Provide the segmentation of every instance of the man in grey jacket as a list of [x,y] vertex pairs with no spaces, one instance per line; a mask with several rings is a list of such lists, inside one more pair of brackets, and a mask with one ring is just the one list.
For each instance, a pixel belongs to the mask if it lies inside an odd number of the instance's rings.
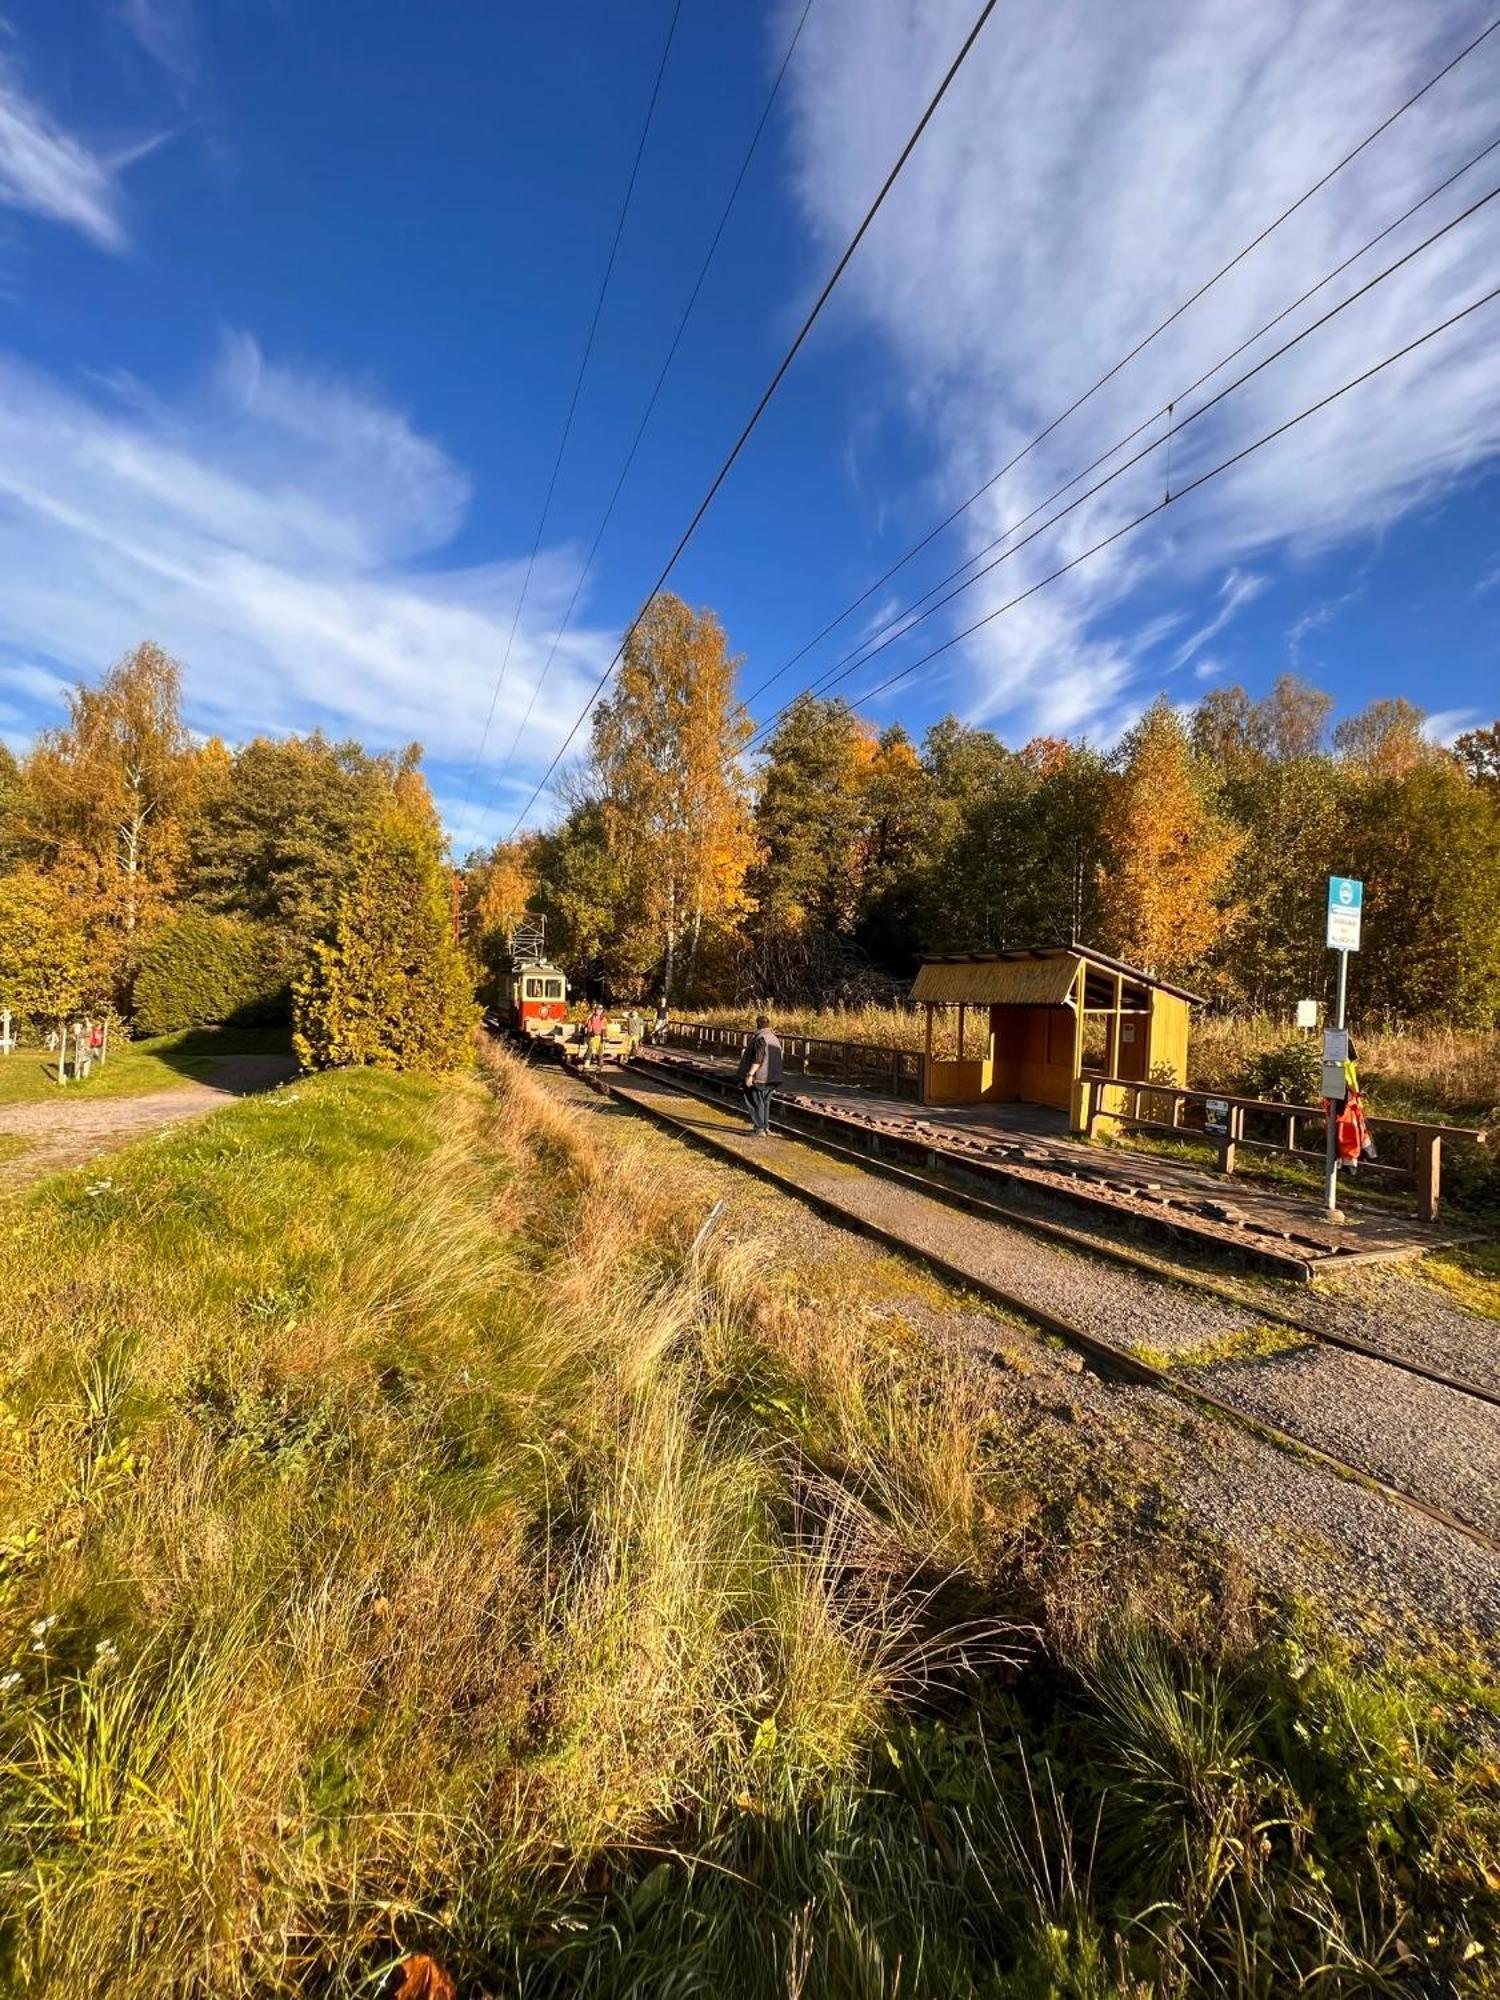
[[744,1051],[738,1074],[750,1115],[752,1135],[769,1137],[769,1114],[772,1095],[783,1074],[782,1045],[768,1018],[761,1014],[757,1019],[755,1033]]

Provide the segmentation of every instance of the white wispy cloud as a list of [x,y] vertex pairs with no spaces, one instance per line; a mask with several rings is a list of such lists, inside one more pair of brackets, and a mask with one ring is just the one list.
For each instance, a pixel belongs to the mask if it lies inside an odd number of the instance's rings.
[[123,161],[107,159],[57,122],[27,90],[15,62],[0,55],[0,203],[74,229],[105,250],[123,252],[128,241],[119,182]]
[[1422,726],[1422,734],[1428,742],[1449,748],[1459,735],[1472,728],[1481,721],[1481,712],[1471,706],[1433,712],[1425,717]]
[[1212,616],[1186,639],[1178,648],[1174,656],[1174,666],[1181,668],[1193,660],[1206,644],[1223,631],[1240,609],[1261,593],[1268,581],[1263,575],[1232,568],[1220,585],[1218,605]]
[[[462,469],[366,387],[273,364],[245,334],[230,335],[201,382],[169,404],[124,381],[83,392],[0,355],[0,702],[25,706],[34,726],[56,720],[55,676],[92,676],[139,639],[154,636],[185,662],[190,720],[230,739],[320,725],[381,747],[419,738],[431,754],[466,771],[476,753],[521,579],[519,561],[444,569],[439,557],[465,519],[471,484]],[[577,555],[552,549],[539,556],[474,797],[480,801],[509,744],[573,586]],[[514,774],[518,782],[551,754],[611,647],[603,635],[579,629],[563,638]]]
[[[1062,11],[1041,0],[1011,0],[977,45],[840,287],[843,307],[883,334],[920,424],[935,443],[940,487],[950,503],[986,479],[1478,31],[1486,15],[1476,0],[1416,9],[1403,0],[1205,0],[1186,8],[1151,0],[1084,0]],[[1485,309],[1004,616],[949,656],[951,692],[977,717],[1015,716],[1017,728],[1110,725],[1145,670],[1125,638],[1136,592],[1201,591],[1215,573],[1375,535],[1500,452],[1500,303]],[[1500,251],[1500,202],[1490,206],[1186,430],[1191,409],[1494,185],[1493,168],[1468,175],[1185,403],[1186,386],[1449,173],[1492,135],[1500,50],[1491,42],[1466,62],[1052,436],[964,518],[971,552],[1136,425],[1175,402],[1172,491],[1491,288]],[[843,241],[972,19],[972,0],[827,0],[811,15],[794,70],[796,190],[820,241]],[[1001,567],[944,615],[963,624],[1002,604],[1163,497],[1166,458],[1159,452]]]
[[196,15],[193,0],[120,0],[119,14],[126,26],[152,58],[182,87],[190,85],[198,74],[199,52]]

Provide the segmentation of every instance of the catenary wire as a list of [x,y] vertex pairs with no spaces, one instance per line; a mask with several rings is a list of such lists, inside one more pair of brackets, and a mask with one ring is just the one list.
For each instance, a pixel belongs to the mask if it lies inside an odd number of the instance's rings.
[[[758,726],[746,747],[755,748],[804,694],[823,694],[846,679],[1074,511],[1173,439],[1298,345],[1500,197],[1498,184],[1258,362],[1174,425],[1172,431],[1151,441],[1023,537],[910,619],[906,625],[874,643],[856,647],[847,664],[839,663]],[[1117,442],[988,544],[988,549],[997,547],[1147,428],[1151,419]],[[986,552],[981,551],[924,595],[931,596]],[[921,597],[897,616],[904,617],[924,601]]]
[[1144,511],[1015,596],[874,687],[864,690],[859,699],[865,702],[884,693],[1031,596],[1057,580],[1281,436],[1500,297],[1500,286],[1496,286],[1453,314],[1184,485],[1176,494],[1166,495]]
[[[1019,519],[1008,526],[900,610],[883,619],[802,692],[818,696],[842,676],[840,670],[853,663],[856,667],[876,651],[875,642],[1023,527],[1051,503],[1166,416],[1170,423],[1176,407],[1262,338],[1500,147],[1499,135],[1348,256],[1183,389],[1116,441]],[[743,700],[745,707],[786,669],[782,668]],[[913,619],[896,638],[913,629],[920,619]],[[778,717],[786,712],[785,703],[777,712]]]
[[647,609],[669,577],[760,420],[903,169],[923,135],[997,5],[999,0],[985,0],[959,49],[877,193],[854,232],[656,580],[627,629],[615,651],[511,828],[508,838],[514,838],[573,741],[599,694],[612,676]]
[[556,489],[640,169],[682,9],[683,0],[674,0],[673,10],[656,72],[599,289],[597,294],[538,521],[478,747],[465,784],[461,810],[467,807],[490,733]]
[[565,611],[498,774],[489,789],[481,815],[488,812],[508,774],[562,640],[568,630],[583,587],[646,432],[773,109],[814,1],[806,0],[800,14],[672,338]]
[[1120,373],[1189,310],[1484,43],[1500,26],[1498,15],[1419,88],[1328,169],[1212,275],[1016,452],[1009,460],[908,549],[896,562],[841,610],[779,668],[744,699],[748,705],[887,584],[920,553]]

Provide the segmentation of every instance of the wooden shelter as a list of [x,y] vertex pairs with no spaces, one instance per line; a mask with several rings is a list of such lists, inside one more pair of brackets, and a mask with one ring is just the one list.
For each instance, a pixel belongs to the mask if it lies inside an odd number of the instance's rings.
[[[1016,1102],[1048,1105],[1068,1111],[1075,1127],[1080,1120],[1080,1080],[1084,1074],[1185,1084],[1190,1008],[1198,996],[1082,944],[927,957],[920,968],[911,996],[927,1009],[922,1099],[929,1104]],[[957,1059],[933,1057],[934,1008],[958,1007]]]

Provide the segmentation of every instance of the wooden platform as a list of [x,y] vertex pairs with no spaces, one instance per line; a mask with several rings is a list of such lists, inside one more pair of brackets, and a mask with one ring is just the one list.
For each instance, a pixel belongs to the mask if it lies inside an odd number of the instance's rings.
[[[1084,1207],[1101,1219],[1167,1237],[1285,1276],[1304,1280],[1367,1263],[1412,1259],[1441,1247],[1474,1240],[1480,1232],[1425,1223],[1383,1207],[1351,1205],[1344,1223],[1331,1222],[1314,1201],[1295,1193],[1266,1188],[1142,1152],[1083,1143],[1068,1136],[1064,1114],[1039,1105],[1003,1104],[923,1107],[848,1085],[791,1078],[776,1092],[775,1113],[788,1124],[872,1151],[1010,1186],[1017,1192]],[[643,1066],[737,1097],[732,1064],[670,1049],[643,1051]]]

